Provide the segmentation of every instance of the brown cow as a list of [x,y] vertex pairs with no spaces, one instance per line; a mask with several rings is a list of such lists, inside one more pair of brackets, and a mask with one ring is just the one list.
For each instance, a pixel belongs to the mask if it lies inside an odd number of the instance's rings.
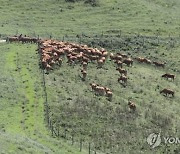
[[128,58],[128,55],[127,54],[123,54],[118,52],[117,55],[119,55],[123,57],[124,58]]
[[62,64],[62,59],[60,57],[58,60],[58,65],[61,66]]
[[114,62],[118,65],[117,66],[122,68],[122,63],[123,65],[122,61],[118,60],[117,60]]
[[175,79],[175,75],[173,74],[166,73],[161,76],[162,77],[167,79],[171,78],[170,79],[174,80]]
[[153,63],[150,61],[152,60],[150,60],[146,58],[144,58],[144,63],[149,64]]
[[88,63],[84,62],[82,64],[84,70],[87,70]]
[[97,84],[93,83],[92,83],[90,83],[90,85],[92,89],[93,92],[96,88],[97,86]]
[[104,63],[105,62],[101,59],[97,61],[98,65],[98,68],[102,68],[102,67]]
[[88,73],[84,70],[81,70],[82,76],[82,80],[85,81],[87,74]]
[[172,90],[170,89],[166,89],[166,88],[162,90],[161,89],[160,94],[162,93],[166,95],[164,96],[172,95],[172,97],[174,97],[174,93],[176,93]]
[[154,66],[163,67],[164,68],[165,67],[165,63],[153,61],[155,62],[152,63],[156,65]]
[[127,76],[123,75],[122,75],[118,78],[118,82],[122,81],[120,82],[124,83],[127,83]]
[[123,59],[121,55],[116,55],[114,58],[114,60],[118,61],[119,59],[121,61]]
[[110,53],[110,59],[113,60],[114,60],[115,56],[113,53]]
[[130,101],[129,100],[128,105],[130,110],[135,111],[136,110],[136,106],[134,102]]
[[120,74],[128,75],[127,74],[127,70],[122,68],[118,68],[115,70],[118,70]]
[[6,42],[10,41],[9,42],[11,43],[14,42],[18,42],[19,40],[19,38],[15,36],[13,37],[8,37],[6,38]]
[[132,66],[133,64],[133,60],[130,58],[126,59],[124,59],[123,62],[124,63],[128,66]]
[[105,95],[105,91],[104,87],[100,86],[96,86],[95,91],[96,95],[104,96]]
[[106,97],[108,97],[108,100],[111,101],[112,101],[112,97],[113,95],[112,91],[107,91],[106,93]]
[[141,57],[136,57],[138,58],[135,58],[138,62],[143,63],[145,58]]
[[104,88],[106,93],[109,91],[111,91],[109,88],[105,87]]

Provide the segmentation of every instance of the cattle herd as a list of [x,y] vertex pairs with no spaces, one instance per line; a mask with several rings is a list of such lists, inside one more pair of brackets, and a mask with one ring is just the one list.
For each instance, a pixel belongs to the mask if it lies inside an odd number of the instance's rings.
[[25,35],[23,36],[22,34],[18,36],[17,35],[8,37],[6,38],[6,42],[11,42],[9,43],[13,42],[17,42],[28,43],[38,43],[38,41],[39,39],[35,37],[30,37]]
[[[91,48],[86,45],[82,45],[73,43],[47,39],[49,40],[43,40],[36,38],[32,38],[27,36],[21,36],[23,35],[18,36],[8,37],[7,40],[8,42],[37,43],[38,47],[37,51],[38,51],[41,57],[41,65],[42,69],[46,70],[47,73],[52,70],[53,70],[54,66],[57,65],[61,66],[64,60],[65,61],[70,65],[73,66],[79,63],[81,67],[80,72],[81,79],[84,81],[86,80],[88,69],[88,64],[91,62],[96,64],[98,69],[101,69],[107,60],[109,60],[113,62],[116,67],[116,69],[115,70],[119,72],[119,77],[116,81],[120,83],[124,86],[127,86],[128,77],[127,76],[128,71],[124,68],[124,65],[128,65],[126,66],[131,67],[133,66],[134,59],[135,60],[140,63],[144,63],[149,65],[153,65],[157,67],[161,67],[164,68],[166,63],[164,62],[153,61],[153,62],[149,59],[141,57],[134,57],[136,58],[131,57],[126,54],[122,53],[123,52],[111,53],[107,52],[104,48],[99,49],[95,48]],[[90,83],[90,86],[95,94],[101,96],[106,96],[109,101],[112,101],[113,93],[108,87],[101,86],[98,84],[94,83]],[[175,92],[171,89],[166,88],[162,90],[159,92],[163,94],[166,96],[174,96]],[[166,73],[161,76],[164,78],[174,80],[176,75],[172,74]],[[129,100],[128,105],[130,110],[134,111],[136,110],[136,106],[134,102],[130,101]]]

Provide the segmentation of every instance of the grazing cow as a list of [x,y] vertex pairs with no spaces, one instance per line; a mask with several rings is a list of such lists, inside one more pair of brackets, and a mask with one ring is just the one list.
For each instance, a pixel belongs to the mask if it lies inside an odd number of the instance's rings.
[[146,58],[144,58],[144,63],[149,64],[153,63],[150,61],[152,60],[150,60]]
[[69,64],[75,64],[77,59],[77,57],[75,56],[73,56],[70,54],[68,61]]
[[176,93],[172,90],[170,89],[166,89],[166,88],[162,90],[161,89],[160,94],[162,93],[166,95],[164,96],[172,95],[170,96],[174,97],[174,93]]
[[21,36],[19,37],[19,41],[21,41],[23,43],[30,43],[31,42],[31,38],[26,36],[25,37]]
[[109,88],[105,87],[104,88],[106,93],[109,91],[111,91]]
[[112,102],[112,98],[113,94],[112,91],[108,91],[106,92],[106,96],[110,102],[111,100]]
[[122,75],[118,78],[118,82],[126,83],[127,85],[127,76],[123,75]]
[[101,57],[100,60],[103,60],[101,61],[105,62],[106,58],[107,57]]
[[101,59],[97,61],[98,65],[98,68],[102,68],[102,67],[104,63],[105,62]]
[[113,60],[115,59],[115,55],[112,53],[110,53],[110,59]]
[[87,67],[88,63],[84,62],[82,64],[84,70],[87,70]]
[[128,55],[127,54],[123,54],[119,52],[116,54],[122,56],[122,58],[128,58]]
[[142,63],[151,64],[152,63],[151,60],[150,60],[146,58],[140,57],[136,57],[138,58],[134,58],[139,62]]
[[90,58],[88,58],[84,55],[83,54],[82,61],[88,63],[89,59]]
[[52,68],[51,65],[50,65],[46,63],[45,69],[48,71],[53,69]]
[[82,80],[85,81],[87,74],[88,73],[84,70],[81,70],[82,76]]
[[127,70],[122,68],[118,68],[115,70],[119,71],[120,75],[121,74],[127,75]]
[[128,105],[130,110],[135,111],[136,110],[136,106],[134,102],[130,101],[129,100]]
[[19,40],[19,38],[15,36],[13,37],[8,37],[6,38],[6,42],[10,42],[10,43],[14,42],[18,42]]
[[90,85],[92,89],[93,92],[96,88],[97,86],[97,84],[93,83],[92,83],[90,83]]
[[122,68],[122,63],[123,65],[122,61],[118,60],[117,60],[114,62],[118,65],[117,66]]
[[89,56],[89,59],[92,61],[98,60],[99,56],[91,56],[93,55]]
[[138,58],[134,58],[140,63],[143,63],[144,62],[144,58],[140,57],[136,57]]
[[126,59],[124,59],[123,62],[124,63],[128,66],[132,66],[133,64],[133,60],[130,58]]
[[160,67],[164,68],[165,67],[165,63],[159,62],[154,61],[153,64],[156,64],[154,65]]
[[96,95],[104,96],[105,95],[105,91],[104,87],[100,86],[96,86],[95,91]]
[[166,73],[161,76],[164,78],[169,79],[169,78],[173,80],[175,79],[175,75],[173,74]]
[[30,42],[33,43],[38,43],[38,41],[39,39],[34,37],[32,38],[30,38]]
[[108,56],[108,52],[106,51],[102,53],[102,56],[107,58]]
[[124,58],[128,58],[128,55],[124,54],[122,54],[120,55]]
[[62,59],[60,57],[58,60],[58,65],[61,66],[62,64]]
[[123,59],[121,55],[116,55],[114,58],[114,60],[119,61],[117,60],[121,61]]

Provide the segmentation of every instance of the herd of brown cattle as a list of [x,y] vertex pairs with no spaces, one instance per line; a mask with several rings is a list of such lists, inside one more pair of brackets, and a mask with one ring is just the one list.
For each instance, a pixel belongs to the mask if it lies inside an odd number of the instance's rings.
[[108,88],[103,86],[98,85],[100,84],[90,83],[90,85],[92,89],[92,91],[94,91],[96,95],[105,96],[106,96],[109,101],[112,101],[112,97],[113,95],[112,91]]
[[[61,65],[65,55],[67,59],[67,63],[70,65],[74,65],[78,63],[81,64],[82,68],[80,70],[82,76],[81,77],[83,81],[86,80],[87,74],[87,67],[89,62],[96,62],[97,66],[97,68],[102,68],[109,56],[111,61],[113,61],[116,66],[116,70],[119,72],[120,76],[117,81],[126,86],[128,77],[127,76],[127,71],[124,67],[123,69],[123,64],[127,65],[129,67],[133,65],[133,58],[128,56],[128,55],[119,52],[115,54],[113,53],[108,53],[105,49],[89,48],[88,46],[84,45],[80,45],[72,43],[53,40],[40,40],[38,45],[38,49],[41,56],[42,67],[48,71],[52,69],[55,64]],[[109,88],[101,86],[97,84],[93,83],[90,84],[90,85],[95,94],[101,96],[106,96],[109,101],[112,101],[113,93]],[[153,62],[149,59],[141,57],[134,58],[136,60],[140,63],[153,64],[156,66],[165,68],[165,63],[155,61]],[[174,96],[174,91],[170,89],[164,89],[159,92],[162,93],[166,95],[167,96],[169,95]],[[162,75],[163,78],[171,79],[174,80],[176,75],[167,73]],[[136,106],[134,102],[130,101],[128,103],[130,109],[134,111],[136,110]]]
[[[167,62],[161,62],[153,61],[153,62],[150,60],[146,58],[140,57],[136,57],[138,58],[134,58],[140,63],[152,64],[156,65],[155,66],[164,68],[166,63]],[[173,97],[175,92],[171,89],[167,88],[169,89],[166,88],[160,91],[160,95],[161,93],[165,95],[166,96],[170,95],[171,96]],[[168,80],[169,79],[174,80],[175,79],[175,75],[174,74],[166,73],[164,74],[160,77],[165,78]]]
[[30,43],[38,43],[38,41],[39,39],[35,37],[31,37],[24,35],[26,36],[22,36],[22,34],[18,36],[14,35],[16,36],[10,36],[6,38],[6,42],[11,42],[9,43],[15,42]]
[[43,69],[48,70],[46,71],[52,70],[54,65],[56,64],[61,65],[63,60],[64,60],[66,56],[67,60],[67,63],[70,65],[81,64],[82,68],[80,71],[82,75],[82,80],[85,80],[87,75],[87,67],[89,62],[93,62],[93,61],[97,63],[97,67],[100,68],[104,65],[106,60],[107,60],[108,54],[108,52],[102,48],[101,50],[100,50],[96,48],[89,48],[88,46],[84,45],[80,45],[72,43],[66,42],[62,42],[54,40],[41,40],[39,41],[38,50],[41,55],[41,57],[42,65]]
[[[96,62],[97,66],[97,68],[102,68],[105,63],[109,57],[112,62],[116,65],[116,69],[119,73],[120,75],[118,79],[117,78],[118,82],[119,82],[125,86],[127,85],[127,71],[124,67],[123,69],[123,64],[127,65],[129,67],[133,65],[133,59],[138,61],[140,63],[150,64],[154,64],[155,66],[164,68],[166,63],[154,61],[153,62],[149,59],[141,57],[132,58],[125,54],[119,52],[115,54],[116,53],[109,53],[104,49],[91,48],[86,45],[81,45],[73,43],[66,42],[53,40],[42,40],[25,36],[20,35],[20,36],[7,37],[7,41],[11,42],[34,43],[38,43],[38,50],[41,56],[41,60],[42,68],[48,71],[52,70],[54,65],[59,65],[60,67],[62,63],[66,56],[68,65],[74,65],[78,63],[81,64],[82,68],[80,70],[82,80],[85,81],[87,76],[87,67],[89,62]],[[94,83],[91,83],[90,85],[92,89],[95,93],[96,95],[105,96],[106,96],[109,101],[112,101],[113,92],[108,88],[99,85]],[[162,93],[167,96],[169,95],[174,96],[174,91],[166,88],[162,90],[161,89],[160,94]],[[174,80],[176,75],[167,73],[162,75],[163,78]],[[136,106],[134,102],[130,101],[128,103],[130,109],[134,111],[136,110]]]

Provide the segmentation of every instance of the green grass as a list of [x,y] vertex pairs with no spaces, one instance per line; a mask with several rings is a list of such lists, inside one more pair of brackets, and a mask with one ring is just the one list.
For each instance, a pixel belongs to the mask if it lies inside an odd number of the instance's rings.
[[99,33],[103,32],[110,34],[118,34],[120,29],[125,33],[137,33],[149,35],[153,35],[155,34],[168,36],[169,34],[173,36],[175,35],[179,35],[180,24],[179,20],[180,10],[179,12],[180,2],[177,0],[170,1],[158,0],[125,0],[127,1],[119,0],[99,0],[100,7],[91,7],[90,5],[86,5],[82,2],[72,3],[65,3],[64,0],[55,0],[51,1],[47,0],[35,1],[36,0],[26,1],[21,1],[17,0],[13,1],[3,0],[1,3],[1,18],[0,22],[1,28],[0,33],[5,34],[12,34],[19,33],[27,34],[31,35],[38,34],[43,37],[49,37],[50,34],[56,38],[62,38],[64,34],[72,35],[84,33],[88,34]]
[[[169,48],[169,44],[159,43],[159,45],[150,45],[147,43],[145,47],[139,51],[133,50],[128,50],[123,52],[129,53],[134,57],[139,56],[148,57],[153,60],[167,61],[166,69],[158,68],[152,65],[140,64],[136,61],[133,67],[125,67],[128,71],[128,83],[126,88],[117,82],[119,74],[115,69],[114,64],[108,60],[102,69],[97,69],[96,64],[89,64],[87,72],[88,73],[87,80],[83,82],[80,77],[80,68],[79,64],[74,67],[67,65],[65,59],[61,68],[57,67],[56,69],[46,76],[46,82],[49,100],[51,100],[50,107],[53,114],[54,123],[61,128],[62,135],[67,128],[69,135],[73,134],[77,140],[82,138],[87,142],[92,142],[97,146],[92,148],[108,151],[114,153],[130,153],[134,150],[134,153],[151,153],[151,150],[147,144],[146,139],[149,134],[155,132],[162,132],[162,135],[166,136],[172,135],[179,136],[178,130],[179,126],[179,103],[180,95],[179,87],[180,83],[179,68],[179,52],[180,48],[178,44],[173,48]],[[88,84],[94,82],[107,87],[113,90],[113,99],[110,103],[105,97],[95,96]],[[178,147],[174,145],[167,147],[165,145],[161,145],[156,151],[158,153],[179,151]],[[163,96],[159,93],[162,88],[172,88],[175,92],[175,98],[168,98]],[[175,73],[177,78],[174,82],[163,79],[160,76],[166,72]],[[134,114],[128,112],[128,100],[133,100],[137,106],[137,112]],[[122,46],[117,49],[112,49],[106,50],[115,52],[121,50]],[[134,44],[129,43],[126,48],[133,48]],[[112,145],[118,145],[118,148],[111,149]]]
[[[117,83],[118,74],[115,70],[114,66],[109,60],[103,68],[97,70],[95,64],[91,64],[88,68],[88,81],[82,82],[79,76],[79,67],[78,65],[73,68],[64,63],[61,68],[57,68],[46,77],[46,81],[48,97],[48,101],[50,105],[54,121],[61,119],[60,123],[56,122],[60,126],[60,133],[64,133],[65,127],[68,131],[67,134],[71,136],[74,133],[75,141],[79,141],[83,137],[85,141],[93,143],[92,148],[100,148],[103,153],[109,152],[116,153],[179,153],[180,149],[176,145],[168,146],[162,145],[156,149],[151,150],[146,142],[146,138],[150,133],[162,131],[162,135],[169,135],[177,137],[180,135],[176,130],[180,129],[179,120],[179,100],[180,96],[179,92],[180,80],[179,54],[180,50],[179,39],[180,22],[179,18],[180,14],[180,2],[176,0],[99,0],[99,7],[92,7],[89,5],[85,5],[83,1],[75,3],[65,3],[64,0],[41,0],[37,1],[33,0],[27,0],[23,1],[17,0],[0,0],[1,19],[0,20],[0,33],[2,37],[21,33],[33,36],[49,37],[51,35],[55,38],[62,39],[64,35],[66,40],[87,44],[91,46],[103,47],[112,52],[121,51],[131,54],[131,56],[145,56],[153,60],[167,61],[167,67],[164,69],[158,69],[153,66],[141,65],[135,62],[134,67],[128,68],[128,84],[126,88]],[[29,44],[27,45],[16,44],[0,44],[0,51],[1,55],[0,66],[0,147],[2,153],[74,153],[79,153],[79,145],[72,146],[64,139],[51,137],[45,120],[44,109],[44,93],[42,85],[42,75],[39,69],[39,58],[35,51],[38,46]],[[93,81],[113,89],[113,102],[107,101],[105,97],[98,97],[90,90],[89,83]],[[160,89],[169,87],[176,91],[175,98],[167,98],[159,94]],[[130,98],[135,101],[137,106],[137,113],[133,114],[129,113],[127,106],[127,102]],[[177,76],[174,82],[163,80],[160,76],[166,72],[174,73]],[[81,37],[81,40],[73,36],[84,34],[95,37]],[[162,36],[159,43],[156,37],[147,37],[145,36]],[[119,146],[111,150],[111,144]],[[146,37],[135,37],[139,34]],[[169,35],[175,39],[171,41]],[[102,135],[106,129],[105,136]]]
[[77,146],[71,147],[63,140],[59,140],[52,137],[46,127],[46,123],[44,115],[44,92],[42,86],[42,75],[39,69],[38,63],[39,59],[38,54],[36,54],[36,45],[30,45],[8,44],[1,44],[1,71],[1,97],[0,128],[1,148],[2,152],[7,153],[46,153],[73,153],[79,153]]

